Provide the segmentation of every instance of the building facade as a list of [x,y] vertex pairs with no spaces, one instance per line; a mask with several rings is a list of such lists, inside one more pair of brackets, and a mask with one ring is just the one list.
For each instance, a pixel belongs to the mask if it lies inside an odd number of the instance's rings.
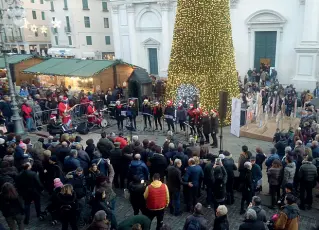
[[9,7],[14,7],[14,5],[10,5],[13,1],[0,0],[0,9],[3,10],[1,15],[0,22],[3,26],[2,35],[3,40],[7,48],[11,50],[11,52],[16,53],[28,54],[33,53],[42,54],[47,52],[47,51],[51,46],[50,30],[45,31],[48,33],[42,33],[41,27],[49,28],[50,24],[49,15],[49,3],[44,0],[24,0],[22,5],[25,11],[25,23],[21,25],[16,24],[16,19],[9,17],[6,11]]
[[[314,88],[319,78],[318,65],[319,37],[319,0],[270,0],[266,1],[258,0],[230,0],[233,39],[236,61],[236,67],[240,75],[244,78],[249,68],[259,68],[261,62],[266,63],[277,70],[279,81],[283,84],[294,84],[298,90]],[[167,72],[173,36],[174,23],[177,7],[177,0],[111,0],[112,8],[112,18],[115,54],[117,58],[147,69],[149,73],[163,77],[167,77]]]
[[50,0],[51,21],[58,21],[60,28],[51,28],[51,33],[52,47],[48,52],[53,56],[74,56],[77,58],[111,59],[113,59],[114,55],[111,14],[109,10],[107,0]]

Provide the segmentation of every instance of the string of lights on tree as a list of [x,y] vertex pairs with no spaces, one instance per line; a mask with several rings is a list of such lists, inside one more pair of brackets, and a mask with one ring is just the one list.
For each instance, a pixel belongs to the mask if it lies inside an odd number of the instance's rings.
[[205,110],[218,109],[219,103],[219,91],[229,91],[229,98],[227,103],[228,109],[227,117],[224,124],[229,124],[231,115],[231,98],[236,97],[239,93],[237,74],[235,66],[234,50],[233,46],[229,4],[229,0],[178,0],[178,4],[174,32],[172,48],[168,72],[168,80],[166,94],[166,98],[175,100],[177,91],[180,86],[184,84],[189,84],[199,89],[200,105]]

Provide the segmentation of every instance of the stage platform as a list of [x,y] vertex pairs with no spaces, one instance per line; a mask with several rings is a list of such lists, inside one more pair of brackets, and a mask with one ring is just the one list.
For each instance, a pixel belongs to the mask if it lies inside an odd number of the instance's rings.
[[[268,120],[268,124],[261,127],[260,128],[258,123],[257,125],[256,122],[241,127],[240,130],[240,137],[244,137],[249,138],[265,141],[272,142],[274,134],[276,131],[277,127],[276,118],[271,118]],[[284,117],[283,124],[279,126],[280,130],[284,132],[288,131],[290,126],[292,126],[295,130],[298,126],[299,128],[300,119],[298,118],[292,118],[292,120],[291,121],[289,117],[285,118]]]

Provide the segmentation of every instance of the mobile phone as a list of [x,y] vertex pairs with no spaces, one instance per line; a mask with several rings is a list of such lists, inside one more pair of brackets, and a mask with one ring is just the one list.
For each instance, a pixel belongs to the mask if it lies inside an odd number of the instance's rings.
[[221,162],[221,158],[216,158],[216,164],[220,164]]
[[141,180],[141,184],[144,184],[144,180]]

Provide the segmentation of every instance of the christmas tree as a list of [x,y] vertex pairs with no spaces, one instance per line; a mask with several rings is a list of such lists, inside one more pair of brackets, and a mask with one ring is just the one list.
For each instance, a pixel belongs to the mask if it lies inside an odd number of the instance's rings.
[[231,112],[231,97],[238,97],[239,91],[237,75],[235,64],[229,5],[229,0],[178,0],[177,12],[176,17],[171,55],[168,72],[167,94],[166,95],[167,99],[172,99],[177,103],[183,93],[184,86],[194,85],[199,91],[200,105],[205,110],[218,109],[219,103],[219,91],[228,91],[229,95],[228,100],[228,111],[225,123],[229,125]]

